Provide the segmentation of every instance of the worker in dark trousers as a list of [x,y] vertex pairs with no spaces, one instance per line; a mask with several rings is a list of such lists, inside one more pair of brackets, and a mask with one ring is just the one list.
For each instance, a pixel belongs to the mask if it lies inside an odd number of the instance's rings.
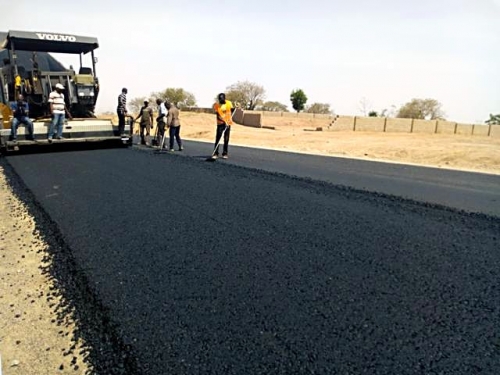
[[119,121],[118,127],[118,131],[120,136],[124,136],[125,122],[125,118],[128,112],[127,113],[126,102],[126,96],[128,92],[127,88],[123,88],[121,93],[118,97],[117,113]]
[[[224,138],[224,143],[222,156],[224,160],[228,158],[228,150],[230,135],[231,125],[233,124],[232,119],[232,114],[235,109],[231,101],[227,100],[224,93],[220,93],[218,96],[218,101],[213,106],[217,119],[217,123],[216,140],[215,144],[216,146],[219,142],[225,129]],[[213,157],[216,158],[219,156],[219,148],[218,145]]]
[[18,126],[22,124],[26,127],[28,134],[27,139],[31,140],[35,140],[34,135],[34,128],[33,123],[29,117],[29,105],[24,99],[23,95],[18,95],[18,101],[11,103],[11,108],[13,113],[13,117],[11,127],[11,141],[17,141],[17,134]]
[[[165,135],[165,129],[168,112],[168,111],[163,100],[158,98],[156,102],[158,106],[158,116],[156,120],[157,122],[158,129],[157,133],[158,139],[158,144],[161,148],[163,138]],[[165,147],[165,143],[163,146]]]
[[167,120],[167,126],[169,130],[169,149],[171,152],[174,151],[174,137],[177,142],[178,147],[179,147],[178,151],[183,151],[182,141],[180,137],[180,121],[179,116],[180,112],[178,108],[172,103],[167,102],[166,107],[168,111]]
[[[147,144],[145,136],[149,137],[151,128],[153,124],[153,111],[149,104],[148,100],[145,100],[143,107],[140,108],[139,115],[133,120],[136,121],[141,117],[140,124],[140,129],[141,145],[146,145]],[[146,135],[144,134],[146,130]]]

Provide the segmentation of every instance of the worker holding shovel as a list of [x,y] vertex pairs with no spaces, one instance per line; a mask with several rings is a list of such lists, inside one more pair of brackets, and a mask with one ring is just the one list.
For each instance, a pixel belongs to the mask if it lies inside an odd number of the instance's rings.
[[[149,101],[145,99],[143,107],[141,107],[139,114],[133,121],[137,121],[141,117],[140,126],[140,136],[142,145],[149,145],[145,138],[149,139],[150,135],[150,131],[153,124],[153,111],[151,107],[149,107]],[[146,135],[143,134],[146,130]]]

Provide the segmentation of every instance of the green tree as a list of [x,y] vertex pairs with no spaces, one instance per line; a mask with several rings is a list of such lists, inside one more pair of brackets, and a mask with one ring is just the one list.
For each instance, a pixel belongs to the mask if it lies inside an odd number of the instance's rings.
[[306,95],[303,91],[302,89],[297,89],[291,92],[290,98],[292,105],[293,109],[298,113],[304,109],[308,99]]
[[140,109],[143,105],[145,100],[148,98],[144,97],[137,97],[135,98],[134,98],[128,103],[127,104],[128,109],[132,112],[130,113],[138,113]]
[[332,110],[330,108],[330,104],[326,103],[314,103],[312,104],[306,108],[306,112],[308,113],[325,114],[332,114]]
[[288,112],[288,109],[286,105],[276,101],[267,101],[257,108],[263,111],[283,112]]
[[182,88],[166,88],[165,90],[158,92],[153,92],[150,96],[150,100],[155,104],[156,99],[159,98],[175,104],[178,108],[183,109],[181,108],[196,106],[196,99],[193,93],[187,91]]
[[226,98],[231,101],[240,105],[244,109],[250,110],[254,110],[257,106],[262,104],[265,97],[265,91],[264,87],[252,82],[248,81],[239,81],[231,85],[226,88]]
[[442,110],[442,104],[434,99],[412,99],[411,101],[405,104],[400,108],[396,117],[401,118],[424,119],[429,120],[444,119],[444,113]]
[[486,124],[491,125],[500,125],[500,114],[495,115],[491,114],[489,119],[485,121]]
[[380,113],[376,111],[373,110],[368,113],[368,117],[388,117],[387,113],[388,113],[387,109],[385,109],[380,112]]

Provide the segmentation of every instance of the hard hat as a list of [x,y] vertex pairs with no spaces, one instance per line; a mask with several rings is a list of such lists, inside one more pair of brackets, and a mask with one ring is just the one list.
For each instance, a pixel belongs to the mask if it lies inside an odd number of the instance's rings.
[[65,88],[64,87],[61,83],[57,83],[55,87],[59,89],[64,90]]

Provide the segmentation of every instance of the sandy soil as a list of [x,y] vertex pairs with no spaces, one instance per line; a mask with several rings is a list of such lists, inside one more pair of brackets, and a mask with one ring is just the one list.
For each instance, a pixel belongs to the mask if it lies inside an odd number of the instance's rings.
[[7,184],[3,170],[0,165],[0,353],[3,375],[84,374],[87,370],[80,354],[81,347],[73,337],[74,322],[70,313],[57,312],[59,297],[51,279],[44,271],[51,261],[46,251],[47,244],[42,241],[35,227],[35,221],[28,213],[26,207],[15,196]]
[[[270,117],[263,117],[263,126],[275,127],[275,130],[251,128],[234,124],[231,134],[231,144],[266,148],[331,156],[349,157],[420,165],[500,174],[500,139],[487,137],[454,135],[362,132],[309,131],[319,127],[326,127],[331,120]],[[181,112],[181,138],[214,142],[215,134],[215,115]]]

